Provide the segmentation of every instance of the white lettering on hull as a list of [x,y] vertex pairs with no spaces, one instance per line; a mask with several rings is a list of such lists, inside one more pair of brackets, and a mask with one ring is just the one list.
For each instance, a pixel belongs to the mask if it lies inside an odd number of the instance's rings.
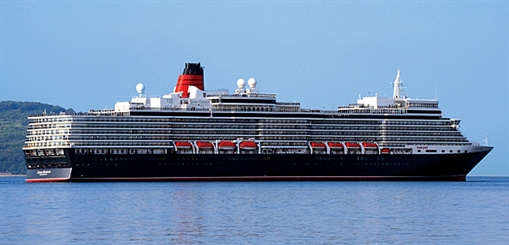
[[51,174],[51,170],[44,170],[40,171],[37,171],[37,174],[40,176],[48,176],[46,175]]

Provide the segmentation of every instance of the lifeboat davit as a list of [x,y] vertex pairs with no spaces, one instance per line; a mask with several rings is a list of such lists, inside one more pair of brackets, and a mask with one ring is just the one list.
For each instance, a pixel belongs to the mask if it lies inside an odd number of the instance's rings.
[[192,148],[192,144],[190,142],[186,142],[178,141],[179,142],[175,142],[175,146],[179,149],[190,149]]
[[221,150],[231,150],[235,149],[236,146],[234,142],[230,141],[221,141],[220,143],[219,141],[218,148]]
[[362,144],[365,149],[368,150],[376,150],[378,147],[378,145],[373,142],[363,142]]
[[211,149],[213,148],[213,144],[210,142],[203,141],[201,142],[196,142],[197,147],[200,149]]
[[253,141],[242,141],[240,144],[240,148],[244,150],[253,150],[257,148],[257,144]]
[[321,142],[312,142],[310,143],[311,147],[312,148],[316,150],[321,150],[325,149],[326,145],[325,147],[325,143]]
[[348,150],[359,150],[360,148],[360,144],[356,142],[345,142],[345,145]]
[[389,154],[390,153],[390,149],[388,148],[382,148],[381,151],[382,154]]
[[344,145],[340,142],[328,142],[328,145],[330,149],[335,150],[339,150],[343,149]]

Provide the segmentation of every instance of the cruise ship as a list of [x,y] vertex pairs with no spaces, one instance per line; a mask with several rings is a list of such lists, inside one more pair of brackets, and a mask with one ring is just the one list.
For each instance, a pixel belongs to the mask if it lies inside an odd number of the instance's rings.
[[200,63],[187,63],[172,93],[156,97],[145,97],[143,83],[136,86],[138,95],[126,102],[117,102],[112,110],[91,110],[85,113],[45,113],[41,115],[30,115],[25,143],[23,147],[27,169],[26,182],[78,181],[238,181],[355,180],[466,180],[466,175],[494,148],[469,141],[459,130],[460,120],[444,117],[437,99],[413,99],[403,96],[399,70],[393,85],[393,97],[359,97],[356,103],[330,110],[302,108],[299,102],[279,102],[275,93],[258,92],[255,78],[237,80],[237,89],[231,94],[226,90],[207,91],[204,87],[204,70]]

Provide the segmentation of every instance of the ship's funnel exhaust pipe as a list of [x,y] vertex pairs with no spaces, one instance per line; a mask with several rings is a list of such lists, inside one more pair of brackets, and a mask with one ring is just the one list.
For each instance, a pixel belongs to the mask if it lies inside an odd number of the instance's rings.
[[198,63],[186,63],[184,70],[183,69],[183,74],[179,76],[174,92],[182,92],[182,98],[188,98],[189,96],[188,90],[189,86],[194,86],[203,91],[204,90],[203,71],[203,67]]

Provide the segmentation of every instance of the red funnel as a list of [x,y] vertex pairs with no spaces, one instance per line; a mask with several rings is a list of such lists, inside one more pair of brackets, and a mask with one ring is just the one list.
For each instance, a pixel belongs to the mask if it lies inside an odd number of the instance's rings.
[[182,92],[182,98],[188,98],[189,96],[188,90],[189,86],[194,86],[201,90],[204,90],[203,71],[203,67],[201,67],[200,63],[186,63],[186,66],[184,70],[182,75],[179,76],[176,87],[174,92]]

